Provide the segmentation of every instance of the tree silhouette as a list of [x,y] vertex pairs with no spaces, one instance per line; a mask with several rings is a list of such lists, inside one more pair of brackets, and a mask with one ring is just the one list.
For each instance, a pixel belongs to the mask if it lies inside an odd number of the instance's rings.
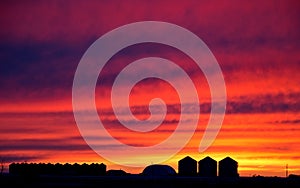
[[1,165],[0,163],[1,166],[0,175],[2,175],[4,170],[4,160],[5,159],[1,158],[1,163],[0,161]]

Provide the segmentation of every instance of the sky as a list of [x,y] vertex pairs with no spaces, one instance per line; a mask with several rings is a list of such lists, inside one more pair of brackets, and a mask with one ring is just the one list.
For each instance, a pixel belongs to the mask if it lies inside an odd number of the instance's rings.
[[[142,58],[153,56],[168,59],[182,68],[192,80],[199,95],[200,115],[191,113],[186,120],[187,124],[197,118],[196,130],[189,141],[184,147],[168,160],[163,162],[177,169],[177,161],[188,155],[197,160],[209,156],[218,161],[228,156],[238,161],[240,176],[262,175],[267,176],[285,176],[286,163],[289,168],[289,173],[300,174],[300,21],[300,5],[299,1],[233,1],[136,1],[132,0],[118,1],[55,1],[1,1],[0,7],[0,158],[4,162],[6,172],[9,164],[13,162],[78,163],[106,163],[109,169],[122,169],[132,173],[140,173],[144,168],[117,164],[99,155],[85,142],[75,121],[72,105],[72,91],[73,81],[78,64],[86,51],[97,39],[113,29],[135,22],[148,21],[159,21],[172,23],[187,29],[203,40],[215,57],[222,71],[226,86],[227,100],[225,117],[221,128],[215,140],[207,150],[199,152],[199,145],[210,116],[211,102],[211,95],[207,81],[199,68],[185,53],[169,46],[155,43],[136,44],[121,50],[109,60],[99,75],[95,92],[95,99],[99,117],[110,134],[124,144],[137,147],[153,146],[169,137],[176,128],[180,118],[181,109],[179,95],[170,83],[160,79],[151,78],[140,81],[131,90],[129,99],[130,109],[137,119],[144,120],[151,116],[148,106],[151,99],[159,97],[167,104],[167,114],[161,125],[151,132],[137,132],[124,128],[114,114],[110,99],[114,80],[121,70],[132,62]],[[133,160],[142,161],[147,165],[153,164],[154,158],[163,154],[162,150],[154,150],[152,155],[132,155],[125,151],[118,158],[127,164]],[[101,149],[112,154],[117,152],[118,148],[103,139]],[[182,79],[178,74],[170,72],[173,81],[180,83]],[[130,116],[124,116],[124,121],[131,122]],[[146,69],[150,71],[154,69],[150,63]],[[162,35],[172,35],[172,33],[162,33]],[[187,109],[190,104],[184,104]],[[166,153],[171,148],[165,148]],[[185,134],[184,129],[180,134]]]

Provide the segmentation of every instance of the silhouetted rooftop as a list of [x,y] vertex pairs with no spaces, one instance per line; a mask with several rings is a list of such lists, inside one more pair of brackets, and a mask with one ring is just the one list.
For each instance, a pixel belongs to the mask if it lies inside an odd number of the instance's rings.
[[142,174],[148,176],[171,176],[176,175],[176,171],[171,167],[169,165],[165,165],[155,164],[156,165],[151,165],[146,167],[143,171]]
[[221,164],[222,162],[229,163],[235,163],[235,164],[239,163],[235,160],[229,157],[227,157],[219,161]]
[[208,156],[204,158],[199,161],[199,162],[202,161],[213,161],[217,162],[217,161]]
[[189,156],[186,156],[186,157],[180,160],[179,159],[179,163],[181,161],[197,161]]

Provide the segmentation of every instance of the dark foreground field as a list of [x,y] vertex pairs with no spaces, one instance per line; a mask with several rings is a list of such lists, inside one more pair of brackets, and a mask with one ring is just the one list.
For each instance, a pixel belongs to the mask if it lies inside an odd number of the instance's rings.
[[155,188],[176,187],[180,188],[199,187],[203,188],[224,187],[261,188],[271,187],[274,188],[278,187],[279,188],[300,188],[300,178],[290,178],[268,177],[251,177],[229,178],[211,178],[189,177],[147,177],[135,175],[118,177],[106,176],[26,176],[15,176],[7,174],[0,176],[0,187],[21,187],[36,188],[41,187],[45,188],[50,187],[64,187],[68,188],[79,187],[130,187]]

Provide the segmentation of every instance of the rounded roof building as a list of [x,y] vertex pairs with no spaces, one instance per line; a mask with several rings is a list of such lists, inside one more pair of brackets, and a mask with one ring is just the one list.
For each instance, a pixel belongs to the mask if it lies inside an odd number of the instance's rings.
[[153,165],[150,165],[145,168],[142,173],[143,175],[150,176],[171,176],[176,175],[176,171],[170,166],[168,165],[164,165],[157,164]]

